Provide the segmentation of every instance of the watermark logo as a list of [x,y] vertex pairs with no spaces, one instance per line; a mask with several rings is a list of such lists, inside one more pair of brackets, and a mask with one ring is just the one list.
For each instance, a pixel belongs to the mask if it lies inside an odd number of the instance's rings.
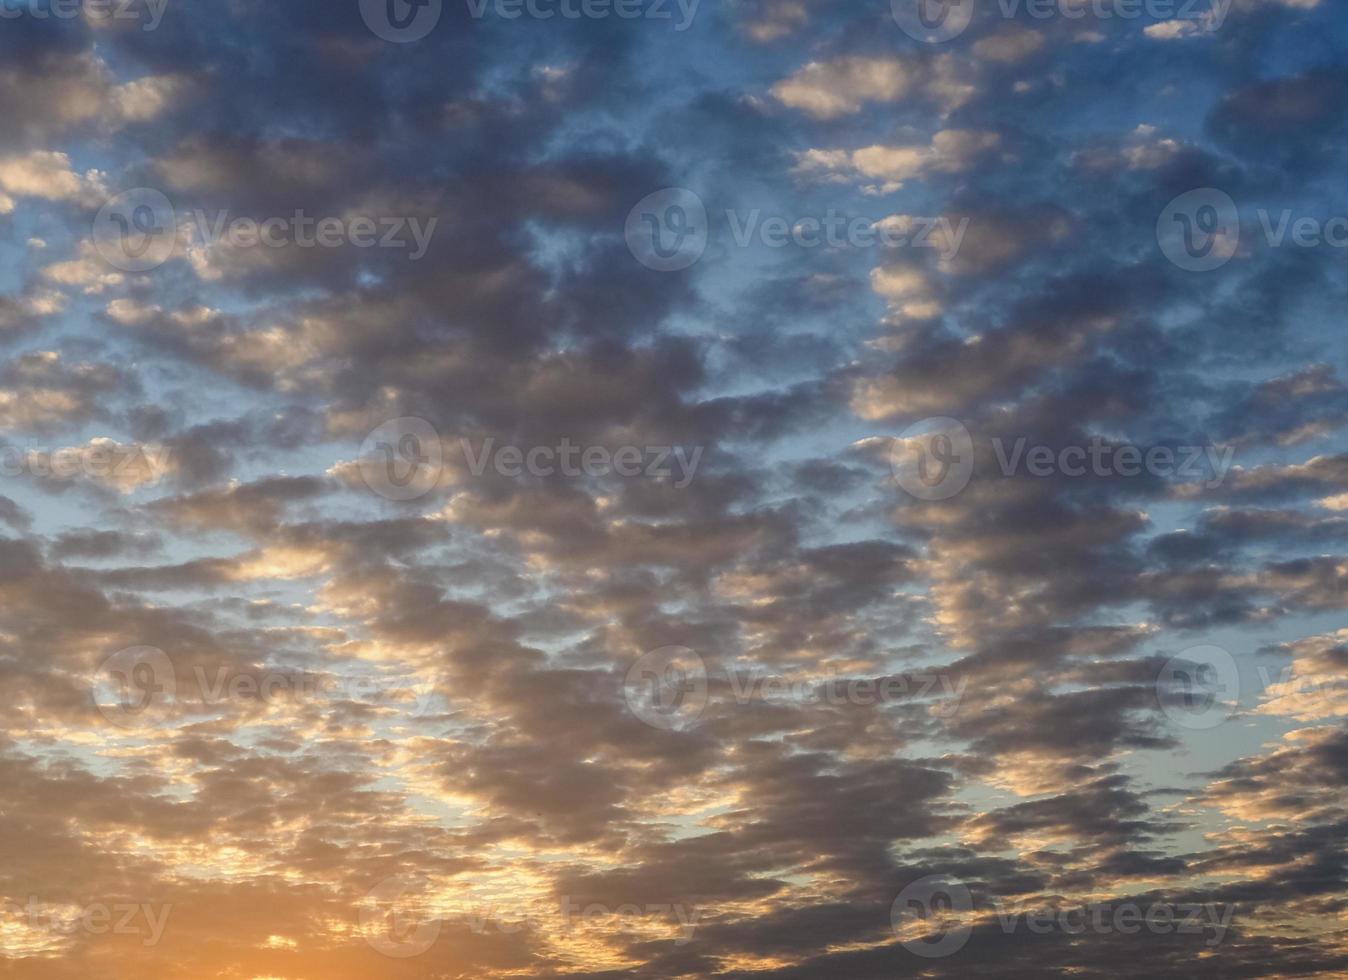
[[626,903],[613,905],[597,902],[584,902],[562,895],[555,918],[544,914],[531,913],[519,914],[504,913],[495,908],[472,912],[468,917],[469,928],[477,935],[512,935],[530,931],[545,935],[558,932],[564,934],[589,933],[641,935],[652,919],[678,926],[678,931],[673,941],[674,946],[684,946],[690,942],[705,910],[699,906],[690,907],[680,903]]
[[[935,250],[943,263],[957,257],[972,219],[965,217],[893,215],[879,219],[843,213],[832,207],[821,213],[790,216],[765,213],[762,208],[739,209],[727,208],[718,213],[729,233],[723,244],[742,249],[757,247],[777,250],[793,247],[805,250],[828,249],[910,248]],[[648,196],[629,212],[624,231],[631,253],[644,265],[658,271],[680,271],[696,263],[705,252],[712,234],[705,205],[693,192],[673,187]]]
[[770,703],[774,702],[802,706],[825,705],[833,707],[875,707],[903,702],[922,702],[929,697],[935,700],[926,706],[929,713],[938,717],[952,717],[959,709],[967,684],[967,677],[953,678],[947,673],[921,671],[875,678],[831,675],[822,678],[798,677],[730,671],[724,677],[735,704],[742,706],[757,702]]
[[209,214],[200,208],[189,211],[180,229],[179,214],[167,196],[155,188],[135,188],[113,197],[98,211],[91,228],[94,247],[109,265],[124,272],[147,272],[164,264],[177,253],[180,237],[190,254],[226,247],[231,249],[334,248],[346,247],[406,250],[411,262],[423,258],[430,245],[440,218],[393,215],[312,216],[299,208],[289,214],[258,218],[235,216],[225,209]]
[[638,262],[655,271],[670,272],[686,269],[698,261],[706,249],[709,236],[708,220],[705,205],[695,193],[685,188],[672,187],[660,190],[646,196],[631,209],[625,223],[625,237],[629,249]]
[[367,26],[377,37],[393,43],[410,43],[425,38],[437,25],[442,15],[442,0],[360,0],[360,12]]
[[[1166,480],[1182,480],[1211,491],[1222,485],[1234,464],[1234,446],[1202,445],[1187,446],[1116,444],[1097,436],[1082,444],[1052,445],[1032,442],[1023,436],[1010,441],[997,436],[989,440],[1001,477],[1028,476],[1038,478],[1135,478],[1144,474]],[[897,483],[913,497],[924,500],[943,500],[955,496],[969,484],[974,466],[973,440],[967,428],[955,420],[939,416],[917,423],[891,442],[890,461]]]
[[1133,901],[1097,902],[1079,906],[1069,905],[1022,912],[1005,912],[994,905],[1000,929],[1008,935],[1023,927],[1037,936],[1056,931],[1073,936],[1089,933],[1096,935],[1120,934],[1131,935],[1144,931],[1157,935],[1205,936],[1203,944],[1211,949],[1224,940],[1236,910],[1236,905],[1220,903],[1183,903],[1151,902],[1144,905]]
[[401,959],[419,956],[431,949],[439,937],[442,924],[440,919],[429,915],[417,896],[424,895],[425,889],[420,883],[407,876],[395,876],[383,880],[367,892],[359,906],[359,923],[362,936],[371,947],[384,956]]
[[671,938],[675,947],[690,944],[706,908],[670,902],[627,902],[614,905],[562,896],[555,911],[537,906],[501,907],[496,905],[475,908],[462,915],[430,921],[420,908],[411,916],[404,914],[410,903],[405,894],[416,886],[407,879],[393,879],[378,886],[382,891],[376,900],[367,896],[363,906],[361,929],[380,952],[407,958],[428,950],[444,921],[464,921],[473,934],[481,936],[513,936],[528,932],[547,937],[595,934],[610,937],[621,935],[652,937],[659,932]]
[[1239,667],[1231,654],[1223,648],[1212,645],[1200,645],[1185,650],[1165,662],[1156,680],[1158,700],[1162,710],[1175,724],[1187,729],[1204,730],[1216,727],[1231,718],[1238,708],[1241,686]]
[[[1072,21],[1088,18],[1103,22],[1148,19],[1157,22],[1146,30],[1148,35],[1163,38],[1187,37],[1199,33],[1211,33],[1221,28],[1232,5],[1232,0],[995,0],[983,0],[981,8],[1008,21],[1025,17],[1040,21],[1055,18]],[[913,39],[930,44],[945,43],[962,35],[970,26],[980,0],[891,0],[892,14],[899,27]]]
[[82,447],[66,447],[54,450],[11,447],[0,448],[0,476],[17,477],[26,474],[38,479],[53,480],[69,480],[80,476],[110,487],[126,490],[156,487],[171,469],[173,449],[162,445],[123,445],[106,438],[99,438]]
[[967,677],[953,677],[946,672],[923,670],[878,677],[864,677],[839,673],[790,675],[746,670],[710,670],[701,656],[687,647],[665,647],[642,656],[629,670],[624,681],[624,699],[635,717],[655,728],[689,730],[695,726],[705,710],[713,685],[719,696],[727,695],[739,707],[755,704],[780,704],[794,707],[871,708],[903,703],[920,707],[935,717],[952,717],[960,708],[967,684]]
[[405,718],[420,719],[427,717],[434,709],[438,681],[434,678],[364,674],[336,674],[278,670],[241,670],[221,665],[209,673],[202,665],[194,665],[190,675],[191,683],[179,684],[179,701],[194,697],[203,707],[235,702],[265,704],[303,700],[335,702],[347,701],[364,705],[398,709]]
[[1201,272],[1213,271],[1225,265],[1238,251],[1241,233],[1239,214],[1234,200],[1223,191],[1212,188],[1200,188],[1178,196],[1167,205],[1156,223],[1156,237],[1162,252],[1173,264],[1186,271]]
[[634,716],[651,727],[667,731],[684,730],[695,724],[705,709],[708,699],[708,673],[704,659],[693,650],[680,646],[667,646],[646,653],[629,668],[624,680],[624,700]]
[[822,216],[812,215],[790,220],[781,216],[764,217],[761,208],[742,212],[727,208],[724,213],[735,246],[745,248],[756,242],[766,248],[780,249],[792,246],[808,250],[823,247],[834,248],[929,248],[937,251],[942,262],[948,262],[956,257],[971,221],[967,216],[954,222],[949,217],[895,216],[879,220],[856,216],[850,217],[830,208]]
[[973,929],[965,920],[973,910],[972,894],[964,883],[941,875],[931,875],[908,884],[900,893],[891,907],[891,925],[895,935],[906,950],[922,958],[943,958],[958,952],[968,941]]
[[563,436],[558,446],[534,446],[527,449],[516,445],[496,445],[495,437],[488,437],[476,450],[468,439],[459,439],[470,473],[481,478],[490,462],[495,473],[506,478],[518,478],[526,474],[545,478],[559,474],[568,477],[603,477],[614,474],[622,478],[672,479],[674,489],[685,489],[694,480],[705,447],[695,446],[688,450],[681,446],[623,446],[613,450],[603,446],[582,446]]
[[266,248],[339,248],[343,246],[407,250],[409,261],[419,261],[427,252],[440,219],[434,216],[424,221],[417,216],[367,215],[313,217],[300,208],[287,215],[274,215],[260,219],[233,216],[226,210],[217,210],[212,216],[200,209],[194,209],[191,214],[195,228],[191,233],[193,242],[210,250],[222,244],[234,249]]
[[396,674],[359,672],[333,673],[218,665],[211,669],[196,663],[182,678],[165,652],[156,647],[138,646],[121,650],[105,659],[90,677],[90,691],[95,706],[107,720],[125,729],[163,723],[169,715],[189,705],[205,708],[232,703],[263,705],[298,701],[353,702],[416,720],[428,719],[437,710],[441,678],[401,672]]
[[895,478],[900,487],[915,498],[926,501],[946,500],[960,493],[967,485],[972,477],[974,462],[973,441],[968,429],[957,420],[945,416],[923,420],[911,426],[890,443],[890,464]]
[[1276,215],[1266,209],[1257,209],[1256,214],[1266,242],[1272,248],[1282,247],[1288,239],[1289,231],[1292,245],[1302,248],[1315,248],[1324,245],[1337,249],[1348,248],[1348,216],[1338,216],[1325,220],[1309,216],[1295,217],[1291,209],[1284,209]]
[[99,210],[93,222],[92,237],[95,249],[109,265],[124,272],[137,273],[149,271],[163,264],[174,254],[177,238],[177,217],[173,205],[163,193],[157,189],[140,187],[128,190],[112,198]]
[[1093,437],[1087,445],[1052,446],[1043,444],[1030,445],[1027,438],[1021,437],[1009,446],[999,437],[994,437],[991,442],[1001,474],[1008,477],[1023,473],[1033,477],[1044,478],[1058,476],[1075,479],[1088,476],[1133,478],[1145,474],[1166,479],[1178,478],[1199,483],[1206,489],[1216,489],[1222,485],[1232,466],[1235,450],[1232,446],[1201,445],[1197,446],[1152,446],[1145,449],[1137,445],[1108,443],[1102,437]]
[[674,25],[675,32],[685,32],[692,24],[701,0],[466,0],[470,14],[476,21],[484,18],[490,10],[496,17],[507,20],[516,20],[523,17],[539,20],[549,20],[559,17],[565,20],[604,20],[612,18],[674,21],[677,12],[679,19]]
[[[531,20],[648,20],[671,21],[676,32],[682,32],[691,27],[701,0],[466,0],[467,12],[472,19],[480,21],[489,16],[505,21],[515,21],[525,17]],[[362,17],[372,33],[385,40],[396,43],[411,43],[422,39],[434,30],[442,16],[442,0],[359,0]]]
[[387,499],[404,502],[420,498],[430,492],[439,482],[444,467],[443,450],[437,431],[427,420],[415,417],[404,417],[384,422],[366,437],[360,449],[359,470],[367,486],[377,494]]
[[891,0],[891,12],[897,24],[908,36],[923,43],[934,44],[950,41],[962,34],[970,25],[974,17],[976,0]]
[[[1024,930],[1038,936],[1060,931],[1067,936],[1124,934],[1132,935],[1145,931],[1151,934],[1202,937],[1204,946],[1213,948],[1225,940],[1237,907],[1233,904],[1210,902],[1205,903],[1139,902],[1130,900],[1057,905],[1028,910],[1008,909],[994,898],[983,918],[988,926],[995,922],[1005,936]],[[973,904],[969,888],[957,879],[938,874],[913,882],[900,893],[891,910],[892,929],[903,947],[916,956],[933,959],[951,956],[963,949],[972,934]]]
[[634,931],[634,927],[644,919],[652,917],[678,921],[679,936],[672,941],[675,946],[686,946],[692,939],[703,911],[700,907],[689,908],[679,903],[650,903],[643,905],[629,903],[612,906],[597,902],[582,903],[564,895],[559,903],[563,931],[569,932],[592,930],[597,926],[607,926],[612,931]]
[[0,20],[9,20],[27,17],[36,20],[56,19],[61,20],[83,19],[92,24],[103,25],[115,22],[144,21],[141,31],[151,31],[157,28],[162,20],[168,0],[65,0],[28,0],[15,6],[0,3]]
[[[1158,221],[1157,238],[1163,252],[1172,263],[1189,271],[1210,271],[1226,264],[1237,252],[1242,234],[1239,210],[1235,201],[1223,191],[1205,187],[1182,195],[1169,204]],[[1334,249],[1348,249],[1348,216],[1342,215],[1326,218],[1295,214],[1291,208],[1275,212],[1260,207],[1253,212],[1263,241],[1268,248],[1294,247],[1308,249],[1327,246]]]
[[21,938],[22,933],[67,937],[80,933],[91,935],[142,936],[141,945],[148,948],[158,945],[164,933],[174,905],[150,903],[116,903],[96,902],[88,905],[46,900],[30,895],[22,905],[8,899],[0,898],[0,934],[10,938]]
[[98,666],[91,681],[92,698],[97,710],[106,720],[120,728],[131,729],[156,723],[176,700],[177,691],[176,676],[172,663],[163,649],[147,646],[135,646],[118,651],[107,658]]

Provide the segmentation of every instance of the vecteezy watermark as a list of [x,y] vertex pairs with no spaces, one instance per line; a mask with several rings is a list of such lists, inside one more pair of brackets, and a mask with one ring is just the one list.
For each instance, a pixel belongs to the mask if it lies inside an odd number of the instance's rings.
[[118,651],[100,663],[90,680],[93,703],[102,716],[109,722],[121,728],[133,728],[153,725],[163,720],[176,704],[177,680],[172,662],[163,650],[149,646],[135,646]]
[[[1234,459],[1234,446],[1183,446],[1115,444],[1097,436],[1084,444],[1064,445],[1031,444],[1026,436],[1010,441],[994,436],[989,442],[1002,477],[1025,475],[1038,478],[1133,477],[1144,475],[1195,482],[1208,490],[1220,487],[1229,473]],[[975,457],[973,438],[965,424],[947,417],[936,417],[912,425],[890,443],[890,463],[896,481],[910,496],[927,501],[946,500],[961,492],[973,478]]]
[[872,707],[901,702],[926,704],[929,712],[947,717],[959,709],[968,678],[955,679],[942,672],[922,671],[871,678],[833,674],[792,676],[759,671],[718,671],[713,677],[701,655],[686,647],[672,646],[650,651],[633,663],[624,677],[624,700],[632,714],[647,725],[664,730],[688,730],[698,722],[707,706],[713,679],[718,691],[727,692],[735,704],[742,707],[754,703]]
[[1157,240],[1163,254],[1175,265],[1188,271],[1201,272],[1210,271],[1225,265],[1238,251],[1240,239],[1240,217],[1234,200],[1225,192],[1211,188],[1200,188],[1182,194],[1171,201],[1158,218],[1156,229]]
[[232,702],[270,704],[285,701],[349,701],[395,709],[407,717],[422,718],[430,712],[437,690],[436,680],[412,676],[319,672],[219,665],[208,668],[198,663],[180,673],[163,650],[146,645],[123,649],[103,660],[89,681],[94,704],[105,719],[121,728],[139,728],[164,722],[171,713],[190,704],[204,709]]
[[229,211],[193,209],[183,219],[168,197],[154,188],[135,188],[116,195],[101,208],[93,221],[92,238],[96,251],[113,267],[126,272],[147,272],[167,262],[177,251],[180,240],[196,248],[337,248],[345,246],[405,250],[413,262],[420,259],[427,251],[439,219],[399,215],[311,216],[302,208],[285,215],[259,217],[234,217]]
[[80,18],[94,25],[139,21],[143,22],[141,31],[151,31],[158,27],[163,17],[168,0],[27,0],[15,6],[0,2],[0,20],[12,20],[20,18],[69,20]]
[[1157,935],[1199,936],[1208,949],[1220,944],[1229,930],[1237,906],[1225,902],[1188,903],[1120,901],[1056,906],[1026,911],[1006,909],[1001,902],[992,901],[988,909],[975,913],[971,892],[964,882],[942,875],[931,875],[907,885],[895,900],[891,910],[892,928],[902,947],[921,958],[942,958],[956,954],[969,942],[976,917],[995,922],[1006,936],[1023,929],[1039,936],[1057,931],[1067,935],[1137,934],[1144,931]]
[[674,477],[674,467],[678,469],[678,477],[672,485],[677,489],[684,489],[692,482],[703,454],[703,446],[694,446],[688,452],[681,446],[618,447],[612,450],[603,446],[580,446],[563,437],[557,446],[537,446],[525,448],[514,445],[495,446],[495,439],[488,437],[476,451],[468,439],[459,439],[472,476],[481,477],[490,461],[495,473],[508,478],[517,478],[527,473],[534,476],[601,477],[613,474],[625,478],[643,477],[665,479]]
[[666,272],[683,270],[696,263],[705,251],[709,238],[708,218],[704,203],[695,193],[684,188],[671,187],[648,194],[631,209],[626,220],[624,234],[629,250],[640,263],[654,270]]
[[444,467],[443,447],[438,432],[428,420],[415,417],[403,417],[382,423],[368,434],[360,447],[358,465],[363,480],[373,492],[390,500],[409,501],[425,496],[439,483]]
[[359,8],[363,19],[369,29],[377,36],[384,40],[395,43],[410,43],[424,38],[436,27],[443,13],[442,0],[359,0]]
[[284,701],[353,701],[367,705],[398,706],[410,717],[422,717],[427,713],[436,691],[435,681],[415,677],[324,673],[300,670],[246,669],[218,665],[210,670],[200,665],[193,665],[186,682],[178,684],[179,701],[191,694],[194,702],[206,707],[232,702],[277,703]]
[[262,218],[233,217],[226,209],[208,213],[200,209],[192,209],[191,216],[199,235],[196,239],[209,248],[221,243],[234,248],[269,247],[336,248],[348,245],[358,248],[378,248],[410,251],[408,259],[415,262],[425,255],[439,221],[437,215],[423,221],[418,216],[362,215],[350,217],[313,217],[298,209],[288,215]]
[[[1227,264],[1238,252],[1243,233],[1240,210],[1233,198],[1225,192],[1214,188],[1200,188],[1182,194],[1169,203],[1158,220],[1156,232],[1161,251],[1173,264],[1187,271],[1203,272],[1215,270]],[[1280,248],[1289,244],[1294,247],[1348,249],[1348,216],[1320,217],[1296,214],[1291,208],[1274,212],[1264,207],[1253,210],[1258,230],[1268,248]]]
[[727,671],[724,677],[734,702],[741,706],[756,702],[813,705],[872,707],[893,703],[936,699],[929,709],[935,715],[947,717],[959,709],[967,683],[967,677],[953,678],[945,673],[920,671],[909,674],[897,674],[874,678],[832,675],[823,677],[798,677],[743,671]]
[[564,895],[559,903],[562,926],[565,931],[602,929],[607,932],[620,931],[634,931],[638,923],[652,917],[677,921],[680,935],[673,941],[676,946],[685,945],[691,941],[704,910],[699,907],[689,908],[679,903],[649,903],[642,905],[627,903],[612,906],[595,902],[582,903]]
[[[673,21],[676,32],[683,32],[691,26],[701,0],[464,0],[469,15],[476,21],[491,16],[508,22],[526,18],[534,20],[605,20],[609,19],[632,20]],[[360,10],[367,27],[380,38],[395,43],[410,43],[426,37],[438,25],[443,13],[443,0],[360,0]]]
[[560,900],[556,917],[533,914],[513,915],[493,909],[473,911],[468,917],[470,929],[479,936],[494,933],[509,935],[529,931],[543,933],[555,930],[565,933],[600,931],[607,935],[618,933],[638,933],[649,920],[654,919],[676,924],[679,932],[672,944],[679,946],[689,944],[705,909],[697,906],[689,907],[679,903],[624,903],[613,905],[596,902],[583,902],[564,895]]
[[117,195],[104,204],[95,217],[92,230],[92,239],[95,249],[109,265],[122,271],[136,273],[149,271],[161,265],[174,255],[177,244],[177,217],[173,205],[161,191],[153,188],[133,188]]
[[1023,928],[1036,935],[1044,935],[1056,930],[1069,935],[1095,934],[1100,935],[1116,933],[1130,935],[1145,931],[1151,934],[1201,936],[1204,945],[1210,948],[1220,944],[1229,930],[1236,906],[1228,903],[1121,902],[1096,902],[1083,905],[1041,909],[1028,912],[997,912],[997,920],[1003,932],[1009,934]]
[[666,646],[648,652],[631,665],[624,678],[623,696],[628,708],[634,716],[651,727],[669,731],[683,730],[696,724],[706,706],[708,698],[708,679],[705,661],[696,651],[680,646]]
[[864,217],[850,217],[830,208],[821,216],[808,216],[793,220],[778,216],[763,217],[761,208],[742,212],[726,208],[724,214],[736,247],[748,247],[756,240],[766,248],[784,248],[792,246],[807,249],[823,247],[838,248],[870,248],[880,246],[891,248],[930,248],[936,250],[944,261],[954,258],[960,248],[971,219],[966,217],[954,222],[945,217],[893,217],[877,220]]
[[976,11],[976,0],[891,0],[891,12],[896,22],[905,33],[916,40],[926,43],[942,43],[953,39],[964,33],[971,24]]
[[1325,220],[1309,216],[1295,216],[1291,209],[1284,209],[1275,216],[1268,209],[1257,209],[1256,214],[1269,247],[1282,247],[1288,240],[1289,232],[1292,245],[1303,248],[1314,248],[1326,245],[1336,249],[1348,248],[1348,216],[1336,216]]
[[1256,712],[1328,717],[1340,715],[1348,701],[1348,677],[1297,674],[1297,664],[1287,664],[1276,670],[1265,663],[1256,665],[1253,677],[1242,674],[1234,657],[1222,647],[1202,645],[1187,649],[1166,661],[1156,679],[1157,700],[1164,714],[1179,727],[1203,730],[1217,727],[1238,715],[1242,695],[1253,690],[1259,703]]
[[[498,445],[494,436],[475,444],[465,437],[458,440],[470,475],[481,478],[490,466],[494,474],[511,479],[523,477],[604,477],[670,479],[676,489],[685,489],[695,477],[705,449],[700,446],[610,446],[582,445],[562,436],[557,445],[522,446],[511,444]],[[410,501],[426,495],[439,484],[445,467],[444,444],[432,423],[418,417],[405,417],[382,423],[367,436],[361,446],[357,466],[366,485],[377,494],[391,500]]]
[[0,898],[0,935],[22,941],[25,933],[35,937],[49,936],[71,937],[77,934],[93,935],[142,936],[141,946],[148,947],[157,945],[164,933],[173,904],[115,902],[111,903],[97,902],[85,905],[63,901],[52,901],[29,895],[22,904],[7,898]]
[[1232,718],[1238,709],[1241,690],[1241,677],[1237,663],[1229,651],[1214,645],[1200,645],[1189,648],[1170,658],[1163,664],[1155,683],[1158,702],[1165,715],[1176,724],[1186,729],[1201,730],[1213,728]]
[[609,19],[671,21],[676,32],[684,32],[691,26],[702,0],[465,0],[471,16],[479,21],[490,14],[505,20],[516,20],[524,17],[540,20],[559,18],[570,20],[605,20]]
[[39,479],[66,480],[80,476],[111,486],[152,487],[158,484],[168,472],[172,456],[172,448],[160,445],[124,445],[100,438],[84,446],[59,448],[55,450],[11,447],[0,448],[0,476],[12,478],[26,474]]
[[443,921],[428,908],[428,883],[409,876],[393,876],[379,882],[366,893],[358,907],[358,919],[361,935],[370,946],[382,955],[400,959],[419,956],[430,950],[438,939]]
[[1040,444],[1030,446],[1026,437],[1017,438],[1009,448],[1001,438],[994,437],[991,442],[1002,475],[1007,477],[1022,473],[1043,478],[1059,475],[1070,478],[1118,476],[1128,478],[1146,474],[1158,477],[1200,481],[1205,489],[1215,489],[1223,483],[1230,470],[1235,452],[1234,447],[1213,445],[1172,447],[1162,445],[1143,448],[1135,445],[1106,443],[1102,437],[1092,438],[1087,445],[1051,446]]
[[966,920],[974,908],[970,889],[961,881],[941,875],[930,875],[908,884],[898,895],[891,907],[891,925],[895,935],[906,950],[922,958],[941,958],[959,951],[967,942],[973,928]]
[[1243,675],[1235,658],[1225,649],[1212,645],[1200,645],[1183,650],[1164,663],[1156,679],[1157,702],[1168,719],[1181,727],[1201,730],[1214,728],[1237,716],[1242,695],[1254,691],[1262,712],[1267,707],[1272,714],[1320,715],[1326,717],[1342,714],[1342,706],[1348,703],[1348,676],[1298,674],[1296,664],[1287,664],[1276,670],[1265,663],[1256,665],[1253,676]]
[[[514,935],[528,931],[548,935],[600,932],[606,935],[649,933],[652,923],[657,929],[663,924],[675,927],[674,945],[682,946],[690,943],[705,909],[667,902],[607,904],[562,896],[555,911],[529,911],[517,915],[494,908],[474,909],[465,915],[455,912],[452,918],[465,921],[472,932],[478,935]],[[359,928],[365,941],[380,954],[394,958],[412,958],[428,952],[435,944],[450,914],[438,914],[429,882],[409,875],[387,877],[368,891],[359,904]]]
[[937,501],[951,498],[963,490],[972,478],[974,463],[974,451],[972,438],[967,428],[959,421],[945,416],[923,420],[909,427],[891,442],[890,457],[891,469],[899,486],[915,498],[927,501]]
[[1174,24],[1173,32],[1180,35],[1198,31],[1209,33],[1219,29],[1225,21],[1233,0],[994,0],[891,0],[891,12],[897,24],[909,36],[921,42],[933,44],[946,42],[958,37],[967,30],[979,10],[987,10],[1009,21],[1024,15],[1036,21],[1057,18],[1074,21],[1086,19],[1130,21],[1144,19],[1155,21],[1159,25]]
[[[880,219],[850,216],[831,208],[823,214],[789,218],[779,215],[765,215],[762,208],[742,210],[724,209],[724,220],[734,247],[746,248],[756,244],[773,249],[793,247],[809,250],[819,248],[928,248],[936,250],[944,261],[954,258],[961,246],[971,219],[966,217],[953,221],[948,217],[892,216]],[[680,271],[698,262],[709,244],[710,230],[705,204],[692,190],[674,187],[654,192],[637,203],[629,212],[623,231],[631,254],[642,264],[656,271]]]

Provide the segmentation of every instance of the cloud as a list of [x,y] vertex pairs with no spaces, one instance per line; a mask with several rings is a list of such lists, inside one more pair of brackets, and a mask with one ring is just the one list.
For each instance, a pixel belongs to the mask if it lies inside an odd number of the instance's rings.
[[806,150],[797,155],[795,173],[806,180],[844,180],[865,179],[882,181],[877,185],[869,185],[887,193],[903,188],[905,182],[938,174],[960,173],[971,168],[975,159],[998,148],[1002,140],[996,132],[957,130],[940,130],[933,135],[930,144],[874,145],[855,150]]
[[104,176],[94,169],[81,176],[71,169],[69,155],[58,151],[33,151],[26,154],[0,158],[0,190],[13,197],[33,197],[48,201],[64,201],[92,207],[101,203],[107,196]]
[[785,105],[821,119],[827,119],[858,112],[867,101],[893,102],[902,98],[912,87],[911,71],[898,59],[852,57],[826,62],[811,62],[794,74],[773,87],[772,94]]

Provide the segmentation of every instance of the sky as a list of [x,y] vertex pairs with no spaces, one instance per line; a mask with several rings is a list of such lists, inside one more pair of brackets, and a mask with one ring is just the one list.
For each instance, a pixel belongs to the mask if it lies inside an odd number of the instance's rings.
[[0,974],[20,980],[497,980],[501,978],[805,980],[923,977],[1348,977],[1348,352],[1342,314],[1348,294],[1348,15],[1325,0],[0,0]]

